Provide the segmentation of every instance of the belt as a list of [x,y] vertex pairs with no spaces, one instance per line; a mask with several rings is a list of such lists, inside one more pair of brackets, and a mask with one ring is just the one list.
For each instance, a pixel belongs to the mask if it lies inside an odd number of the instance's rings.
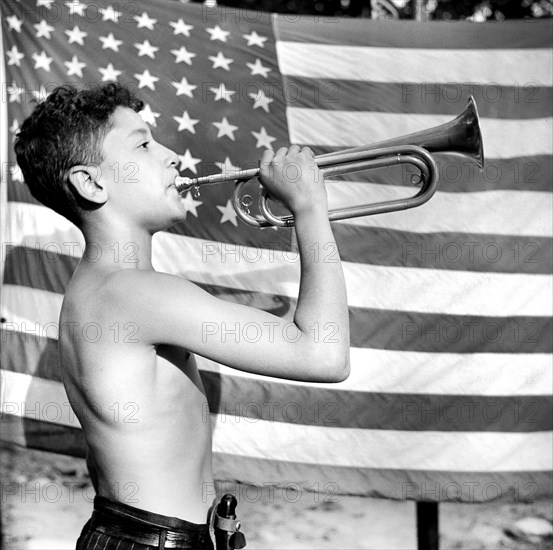
[[188,548],[195,549],[202,548],[209,549],[213,548],[209,534],[208,525],[205,526],[205,531],[193,532],[176,531],[160,526],[148,523],[130,516],[115,514],[106,515],[100,511],[96,510],[92,514],[91,528],[106,535],[117,537],[144,545],[157,547],[161,550],[175,548]]

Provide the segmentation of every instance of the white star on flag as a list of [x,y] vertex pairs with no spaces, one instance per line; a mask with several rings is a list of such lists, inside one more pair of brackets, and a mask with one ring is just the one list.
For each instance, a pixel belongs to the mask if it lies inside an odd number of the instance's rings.
[[78,26],[74,26],[73,30],[66,30],[65,33],[69,37],[68,40],[69,44],[77,43],[82,46],[84,45],[83,39],[89,34],[80,30]]
[[213,69],[220,68],[230,71],[229,64],[233,63],[233,59],[225,58],[222,52],[218,52],[217,56],[209,56],[209,58],[213,63]]
[[230,35],[230,32],[224,30],[219,27],[219,25],[214,26],[216,27],[204,29],[210,34],[210,40],[219,40],[223,42],[227,42],[227,36]]
[[246,65],[250,68],[252,76],[257,75],[261,75],[265,78],[267,78],[270,71],[271,70],[267,67],[263,66],[260,59],[258,57],[255,62],[256,63],[246,63]]
[[159,47],[156,47],[150,44],[148,40],[146,40],[142,43],[135,43],[134,45],[138,50],[138,57],[146,55],[154,60],[155,54],[159,49]]
[[111,49],[116,52],[119,52],[119,46],[124,42],[121,40],[117,40],[111,32],[107,37],[99,36],[99,40],[102,41],[102,49],[107,49],[107,48]]
[[154,112],[151,109],[150,105],[146,104],[143,109],[138,113],[145,122],[155,127],[157,125],[156,120],[160,115],[160,113]]
[[23,93],[24,89],[23,87],[18,86],[18,85],[14,80],[11,85],[11,86],[6,87],[9,95],[9,102],[12,103],[14,102],[21,103],[21,94]]
[[188,51],[183,45],[179,50],[171,50],[171,53],[176,56],[175,63],[185,62],[189,65],[192,65],[191,59],[196,56],[196,54]]
[[191,119],[187,111],[184,111],[182,117],[174,116],[173,119],[178,122],[179,126],[178,127],[178,131],[187,130],[194,134],[196,133],[194,127],[199,121],[199,119]]
[[36,5],[37,7],[41,7],[42,6],[48,8],[46,9],[51,9],[51,4],[52,4],[54,0],[37,0]]
[[214,101],[224,100],[230,103],[232,102],[232,95],[237,92],[228,90],[227,91],[225,84],[221,83],[218,88],[210,87],[210,91],[212,91],[215,95]]
[[19,33],[21,32],[21,28],[23,21],[19,19],[14,15],[6,17],[6,21],[7,21],[9,26],[9,30],[14,30]]
[[196,208],[202,205],[204,203],[201,201],[195,200],[191,192],[189,190],[184,198],[183,196],[181,200],[187,215],[190,211],[190,213],[197,218],[198,214]]
[[178,155],[180,162],[180,170],[182,171],[187,169],[191,170],[195,174],[197,174],[196,165],[202,161],[200,159],[192,157],[189,149],[187,149],[183,155]]
[[147,27],[150,30],[154,30],[154,26],[157,21],[157,20],[149,17],[147,13],[148,12],[143,12],[141,16],[134,16],[134,18],[137,22],[138,29],[139,28]]
[[86,67],[86,63],[82,62],[78,60],[77,56],[73,56],[71,61],[65,61],[64,64],[68,68],[67,72],[67,76],[76,75],[81,78],[83,77],[82,69]]
[[54,27],[50,26],[46,21],[47,20],[42,20],[39,24],[35,24],[33,25],[35,28],[37,32],[36,33],[36,37],[39,38],[43,37],[49,40],[51,39],[51,32],[55,30]]
[[227,221],[231,223],[235,226],[238,227],[237,219],[237,215],[235,211],[230,198],[224,206],[217,205],[217,209],[223,214],[220,221],[221,224],[227,222]]
[[122,71],[116,70],[111,62],[106,68],[98,68],[98,70],[102,75],[102,82],[107,81],[116,81],[118,77],[122,74]]
[[260,131],[256,132],[252,131],[251,133],[253,134],[257,141],[256,146],[257,148],[264,147],[269,149],[273,149],[272,142],[277,139],[267,134],[265,127],[261,127]]
[[159,78],[155,76],[150,74],[149,70],[146,69],[142,74],[138,73],[133,75],[139,82],[139,89],[144,88],[142,87],[147,87],[153,91],[155,91],[155,82],[159,81]]
[[65,2],[65,4],[69,10],[69,14],[72,16],[76,14],[82,17],[84,17],[84,11],[86,7],[86,5],[82,3],[78,0],[74,0],[70,2]]
[[226,157],[224,162],[215,162],[215,164],[221,171],[223,173],[227,174],[232,175],[241,170],[241,168],[235,165],[233,165],[229,157]]
[[264,47],[264,43],[267,39],[267,37],[264,37],[260,35],[255,31],[251,31],[253,32],[249,35],[245,34],[243,36],[247,41],[247,46],[258,45],[256,46]]
[[172,26],[174,30],[173,33],[175,35],[182,34],[187,37],[191,36],[190,35],[190,32],[194,27],[191,25],[186,24],[182,19],[179,19],[178,22],[169,22],[170,26]]
[[8,65],[12,65],[21,66],[20,60],[24,58],[25,56],[23,53],[19,52],[16,46],[14,45],[11,49],[6,52],[7,55],[9,59],[8,64]]
[[50,71],[50,64],[53,60],[53,58],[47,56],[44,50],[39,54],[33,53],[32,56],[35,62],[34,69],[42,68],[48,72]]
[[222,122],[213,122],[212,124],[218,129],[218,133],[217,138],[225,136],[229,137],[233,141],[235,140],[234,133],[239,127],[234,125],[230,124],[226,117],[223,117]]
[[176,96],[185,95],[189,97],[193,99],[193,90],[197,88],[197,85],[192,85],[188,83],[187,79],[183,76],[180,83],[176,82],[172,82],[172,84],[176,89]]
[[251,93],[247,95],[255,101],[253,108],[255,109],[259,107],[263,108],[269,114],[269,109],[268,105],[274,101],[274,100],[266,96],[262,89],[255,93]]
[[101,20],[106,21],[111,20],[117,23],[120,15],[121,15],[121,12],[116,11],[113,7],[114,6],[109,5],[106,10],[101,8],[98,10],[102,15],[103,19]]

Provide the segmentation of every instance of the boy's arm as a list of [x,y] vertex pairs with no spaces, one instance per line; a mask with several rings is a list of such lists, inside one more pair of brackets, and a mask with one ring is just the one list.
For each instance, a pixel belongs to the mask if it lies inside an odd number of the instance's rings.
[[[313,161],[311,151],[299,152],[299,147],[293,145],[289,150],[281,149],[274,155],[266,151],[262,161],[261,179],[271,194],[284,202],[294,215],[301,263],[301,275],[299,295],[293,322],[257,309],[217,299],[188,281],[167,274],[129,270],[119,273],[119,283],[114,285],[118,298],[111,303],[119,304],[119,316],[130,315],[129,321],[137,322],[142,332],[138,335],[141,340],[155,345],[164,343],[182,346],[190,351],[237,369],[263,375],[306,381],[331,382],[344,380],[349,374],[349,327],[347,301],[343,273],[337,254],[332,254],[333,262],[324,261],[328,251],[336,250],[336,244],[330,228],[324,183]],[[284,176],[292,165],[300,170],[301,177],[288,182]],[[325,253],[314,254],[317,249]]]

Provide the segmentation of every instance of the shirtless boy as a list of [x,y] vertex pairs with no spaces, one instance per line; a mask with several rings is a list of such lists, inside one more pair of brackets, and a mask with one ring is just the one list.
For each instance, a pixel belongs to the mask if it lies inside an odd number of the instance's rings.
[[[83,256],[66,291],[61,312],[59,342],[60,364],[67,395],[84,431],[88,450],[88,464],[97,494],[94,515],[85,526],[76,546],[80,549],[212,548],[207,523],[211,502],[206,502],[205,487],[212,483],[210,423],[201,418],[207,402],[193,355],[197,354],[245,372],[301,381],[339,382],[349,375],[348,309],[341,263],[316,261],[309,249],[318,244],[335,243],[328,221],[326,191],[309,149],[293,146],[263,153],[261,181],[271,194],[283,201],[294,215],[301,263],[300,291],[293,319],[301,337],[293,342],[281,328],[291,322],[261,310],[217,299],[185,279],[154,271],[151,260],[152,234],[185,220],[185,209],[175,186],[177,154],[157,142],[138,113],[143,104],[124,87],[111,83],[81,91],[65,86],[57,88],[22,125],[15,147],[18,161],[31,192],[42,203],[68,218],[82,230],[86,243]],[[230,325],[249,323],[276,327],[256,342],[209,339],[202,333],[206,324],[215,322]],[[314,341],[311,326],[331,322],[339,327],[334,343]],[[136,262],[122,262],[108,251],[131,242]],[[113,412],[114,403],[133,404],[132,422],[122,422]],[[113,167],[129,163],[137,169],[133,182],[121,181]],[[93,321],[101,330],[101,338],[85,338],[80,328]],[[300,180],[286,181],[286,168],[291,162],[302,169]],[[132,488],[132,507],[124,501]],[[114,326],[126,329],[117,338]]]

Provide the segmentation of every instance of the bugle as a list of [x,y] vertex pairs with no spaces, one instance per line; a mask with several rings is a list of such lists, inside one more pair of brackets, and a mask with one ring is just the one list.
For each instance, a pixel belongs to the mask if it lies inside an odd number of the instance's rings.
[[[413,164],[418,170],[421,187],[416,194],[410,197],[375,203],[364,204],[347,208],[329,210],[328,216],[331,221],[377,214],[408,209],[422,205],[434,195],[438,186],[438,172],[436,163],[431,153],[453,153],[469,157],[482,169],[484,162],[483,142],[480,129],[477,109],[474,99],[470,95],[467,108],[454,119],[444,124],[422,131],[364,146],[352,148],[316,156],[314,159],[324,178],[350,173],[402,164]],[[259,168],[248,169],[196,178],[177,178],[177,189],[181,194],[191,189],[198,189],[200,186],[228,182],[236,182],[232,200],[237,214],[245,223],[257,227],[289,227],[294,225],[293,215],[277,216],[271,211],[268,204],[270,197],[263,188],[259,198],[259,209],[262,215],[253,215],[248,211],[252,201],[250,196],[241,194],[247,181],[258,176],[260,172]]]

